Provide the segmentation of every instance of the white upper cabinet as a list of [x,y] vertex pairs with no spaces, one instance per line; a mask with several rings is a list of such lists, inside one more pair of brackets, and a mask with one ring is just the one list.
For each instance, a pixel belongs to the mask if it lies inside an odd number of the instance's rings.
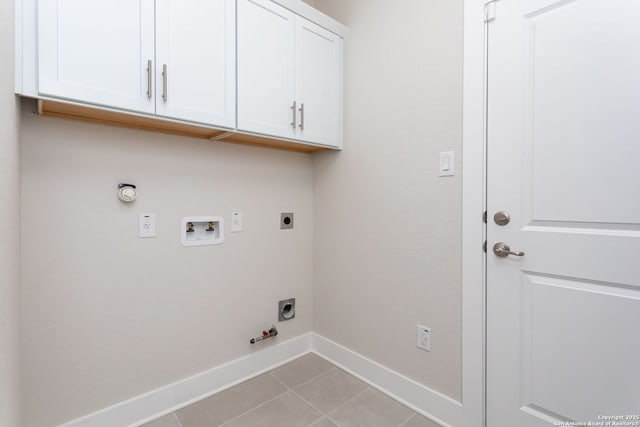
[[154,54],[154,0],[38,0],[38,95],[67,99],[140,112],[152,113],[156,110],[153,99],[154,89],[153,68],[148,70],[149,65],[153,66]]
[[295,14],[269,0],[238,0],[238,43],[237,47],[238,61],[238,129],[267,135],[294,139],[296,135],[295,117],[298,112],[294,109],[295,95],[295,43],[294,36],[296,21]]
[[341,129],[342,107],[341,86],[342,46],[340,37],[301,17],[297,17],[296,28],[296,97],[300,113],[297,138],[304,141],[333,146],[339,146],[341,142]]
[[344,26],[300,0],[16,0],[16,93],[40,100],[39,113],[199,137],[310,152],[342,147],[342,79]]
[[95,105],[158,115],[163,117],[235,129],[235,0],[38,0],[38,93],[42,96],[66,99]]
[[288,138],[311,143],[335,147],[341,147],[342,119],[342,39],[337,35],[280,6],[269,0],[238,0],[238,130]]
[[156,114],[160,116],[231,128],[235,128],[235,0],[156,0],[156,71],[155,78],[157,83]]

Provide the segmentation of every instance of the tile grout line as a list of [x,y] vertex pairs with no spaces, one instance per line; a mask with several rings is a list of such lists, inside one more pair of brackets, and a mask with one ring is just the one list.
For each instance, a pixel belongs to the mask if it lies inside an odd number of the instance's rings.
[[[332,422],[333,424],[338,425],[334,420],[330,418],[328,414],[325,413],[303,397],[292,388],[283,382],[275,375],[271,372],[269,372],[275,379],[281,383],[286,387],[288,387],[290,391],[310,406],[319,412],[322,416],[307,427],[311,427],[317,424],[325,418]],[[334,370],[339,369],[334,365],[329,369],[322,373],[300,384],[295,386],[296,389],[315,380]]]
[[246,411],[218,425],[218,427],[221,427],[240,417],[241,417],[255,410],[264,406],[281,397],[292,391],[287,389],[283,393],[279,394],[272,398]]
[[372,389],[372,387],[368,386],[367,387],[367,388],[361,392],[357,394],[347,401],[333,410],[329,412],[326,416],[330,421],[337,425],[339,424],[331,418],[331,414],[333,414],[342,408],[349,404],[357,398]]
[[[276,380],[280,382],[286,387],[293,393],[316,410],[323,415],[319,420],[317,420],[308,427],[310,427],[320,422],[323,418],[327,419],[337,426],[339,424],[331,418],[330,414],[332,414],[341,408],[345,406],[361,395],[368,391],[372,389],[369,385],[362,391],[358,393],[338,407],[327,413],[325,413],[318,408],[314,405],[305,399],[300,395],[292,388],[283,382],[275,375],[271,372],[269,372]],[[330,372],[330,371],[340,369],[334,365],[333,367],[322,373],[300,384],[295,386],[295,388],[301,387],[301,386],[311,382]]]
[[315,426],[320,422],[325,419],[325,417],[321,417],[321,418],[315,421],[311,424],[310,424],[306,427],[311,427]]
[[329,419],[325,417],[321,417],[320,419],[314,422],[307,427],[310,427],[317,426],[322,420],[327,419]]
[[[323,419],[328,417],[324,412],[298,394],[295,390],[284,383],[274,375],[272,375],[277,381],[281,382],[284,386],[289,388],[289,391],[302,400],[314,409],[318,411],[322,415],[319,419],[310,424],[308,427],[315,425]],[[300,384],[295,387],[299,387],[314,380],[331,371],[338,368],[334,367],[319,375],[305,382]]]
[[[294,392],[297,396],[298,394],[293,391],[294,390],[272,373],[274,372],[272,371],[267,372],[271,377],[284,386],[286,390],[282,393],[252,408],[218,425],[218,427],[221,427],[240,417],[245,415],[281,397],[290,392]],[[332,367],[312,378],[296,386],[297,387],[312,381],[320,377],[325,374],[334,369],[338,369],[336,366],[332,365]],[[319,419],[322,419],[325,415],[321,411],[319,412],[324,416]]]
[[294,390],[291,390],[291,392],[297,396],[305,402],[315,409],[321,414],[323,415],[323,417],[327,415],[327,414],[306,399]]
[[321,409],[317,407],[306,399],[298,394],[295,390],[291,390],[291,394],[292,393],[299,397],[301,400],[314,409],[320,414],[320,418],[319,418],[309,425],[310,426],[311,426],[320,422],[323,418],[327,418],[327,414],[326,414],[320,410]]
[[415,411],[414,413],[407,418],[404,422],[399,425],[399,427],[402,427],[406,425],[410,420],[414,418],[417,414]]
[[175,411],[171,413],[175,419],[176,421],[177,419],[178,425],[179,427],[183,427],[181,420],[179,419],[176,412]]
[[[334,365],[328,369],[317,375],[303,382],[292,387],[286,384],[271,371],[266,372],[286,389],[285,391],[229,419],[218,425],[218,427],[222,427],[276,400],[291,392],[291,394],[300,399],[320,414],[320,417],[307,427],[314,427],[325,419],[337,426],[340,425],[330,416],[345,407],[364,394],[373,389],[371,386],[358,393],[336,408],[326,413],[298,393],[295,389],[312,382],[333,371],[340,369]],[[419,415],[414,410],[413,413],[404,421],[397,426],[404,427],[414,418]],[[176,411],[170,414],[178,424],[178,427],[184,427]]]
[[335,369],[339,369],[335,366],[332,366],[331,368],[315,376],[310,379],[303,382],[294,386],[295,387],[291,387],[278,378],[272,371],[267,372],[279,382],[290,390],[292,390],[306,384],[311,382],[317,379]]

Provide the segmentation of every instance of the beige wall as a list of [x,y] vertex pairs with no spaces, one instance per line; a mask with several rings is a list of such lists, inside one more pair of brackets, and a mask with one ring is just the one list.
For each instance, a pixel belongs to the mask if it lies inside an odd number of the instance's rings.
[[[377,0],[317,0],[316,7],[350,27],[345,49],[345,148],[343,153],[323,153],[315,157],[315,230],[314,329],[319,333],[455,399],[461,400],[461,177],[438,178],[438,152],[452,150],[461,158],[462,104],[462,0],[408,0],[401,2]],[[427,353],[416,348],[416,327],[418,323],[432,328],[432,351]]]
[[[226,144],[41,117],[32,114],[33,102],[25,102],[22,125],[23,211],[22,234],[23,272],[23,410],[25,427],[42,427],[67,421],[250,353],[249,339],[277,319],[277,300],[297,297],[297,314],[295,320],[279,324],[280,341],[308,332],[312,326],[313,164],[309,155]],[[180,218],[192,215],[222,215],[227,220],[225,242],[222,246],[181,247],[179,235]],[[158,238],[138,239],[138,213],[157,213]],[[120,181],[137,184],[140,198],[131,205],[125,205],[116,198],[116,186]],[[230,214],[236,209],[244,213],[244,233],[229,233]],[[295,211],[295,230],[279,230],[279,213]]]
[[18,105],[13,92],[14,75],[13,64],[14,39],[13,32],[13,12],[14,2],[9,0],[0,0],[0,66],[0,427],[19,427],[19,421],[19,246],[20,204],[19,181],[20,177],[19,142],[19,124]]
[[[39,117],[33,114],[33,102],[22,103],[22,321],[23,427],[37,427],[64,422],[253,352],[247,340],[276,318],[276,300],[296,296],[298,305],[296,320],[281,324],[279,341],[313,330],[455,399],[460,399],[461,315],[460,263],[461,177],[437,178],[437,152],[461,149],[462,0],[406,0],[400,9],[395,2],[378,0],[315,0],[320,9],[351,27],[346,47],[345,151],[310,156]],[[18,165],[13,97],[3,95],[2,113],[2,187],[2,234],[2,303],[16,301],[17,265]],[[245,232],[228,234],[223,246],[184,248],[179,244],[179,219],[188,215],[223,215],[227,221],[234,209],[244,212]],[[16,424],[17,357],[10,344],[17,342],[16,303],[4,312],[0,346],[3,376],[10,372],[12,380],[0,382],[0,404],[10,403],[8,412],[0,410],[0,426]],[[159,232],[156,239],[137,238],[138,213],[156,212]],[[126,206],[115,198],[118,181],[138,184],[139,200]],[[433,327],[432,353],[415,349],[415,324]],[[291,232],[278,230],[279,212],[295,211],[297,227]],[[11,93],[8,70],[2,69],[2,93]]]

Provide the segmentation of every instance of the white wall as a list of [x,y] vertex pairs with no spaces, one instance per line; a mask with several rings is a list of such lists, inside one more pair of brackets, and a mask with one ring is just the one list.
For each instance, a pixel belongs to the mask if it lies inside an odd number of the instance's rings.
[[19,127],[18,104],[13,94],[14,71],[13,52],[14,52],[13,15],[14,2],[10,0],[0,0],[0,76],[0,427],[19,427],[19,421],[19,245],[20,207],[19,178]]
[[[345,48],[345,148],[343,153],[322,153],[315,156],[315,232],[314,329],[321,334],[457,400],[461,399],[461,177],[438,178],[438,151],[456,150],[458,160],[461,156],[462,108],[462,68],[463,0],[408,0],[400,2],[377,0],[316,0],[316,7],[351,28]],[[432,351],[427,353],[416,348],[416,327],[418,323],[432,328]]]
[[[35,104],[25,102],[22,125],[22,183],[23,211],[22,233],[23,279],[23,427],[39,427],[67,421],[255,351],[248,340],[277,319],[277,300],[297,297],[296,319],[279,325],[281,341],[311,331],[312,319],[313,163],[309,155],[241,146],[42,117],[31,114]],[[223,215],[227,221],[224,245],[182,248],[179,237],[179,219],[191,215]],[[158,238],[138,239],[138,213],[157,213]],[[120,181],[137,184],[140,198],[131,205],[125,205],[116,198],[116,186]],[[245,232],[229,234],[230,213],[236,210],[243,212]],[[279,230],[279,213],[295,211],[295,230]]]

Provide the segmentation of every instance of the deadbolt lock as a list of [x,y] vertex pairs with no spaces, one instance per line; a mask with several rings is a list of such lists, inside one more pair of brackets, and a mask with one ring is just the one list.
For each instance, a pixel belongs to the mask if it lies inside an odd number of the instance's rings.
[[510,221],[510,215],[506,212],[502,211],[498,211],[494,216],[494,222],[498,225],[503,226],[507,225]]

